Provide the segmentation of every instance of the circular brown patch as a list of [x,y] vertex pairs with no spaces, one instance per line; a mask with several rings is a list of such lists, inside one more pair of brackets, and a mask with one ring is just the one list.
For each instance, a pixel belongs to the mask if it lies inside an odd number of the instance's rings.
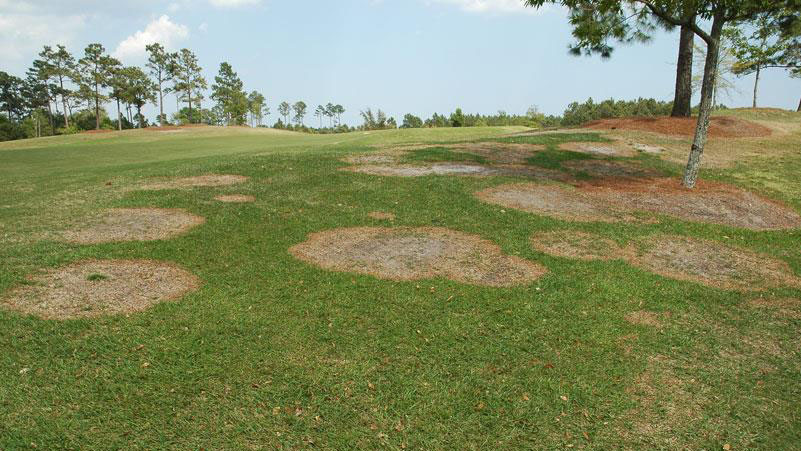
[[547,270],[539,264],[517,257],[505,255],[498,246],[477,236],[443,228],[429,227],[411,228],[357,227],[336,229],[310,234],[307,241],[290,248],[289,252],[297,258],[329,270],[361,273],[392,280],[415,280],[442,277],[469,284],[493,286],[511,286],[529,283],[541,277]]
[[525,164],[529,158],[533,156],[535,152],[544,150],[545,145],[518,143],[488,142],[481,142],[479,143],[470,143],[448,144],[441,146],[431,146],[434,147],[443,147],[469,153],[483,157],[489,162],[499,164]]
[[200,283],[197,277],[173,264],[147,260],[88,260],[49,270],[29,277],[30,284],[14,288],[0,300],[0,305],[7,309],[48,319],[90,318],[99,316],[142,311],[160,302],[175,300],[196,289]]
[[238,194],[233,194],[231,195],[220,195],[215,197],[215,199],[221,202],[228,203],[246,203],[255,202],[255,198],[254,196]]
[[637,311],[631,312],[625,315],[624,319],[628,322],[635,325],[641,325],[655,327],[661,327],[662,325],[659,314],[654,312],[639,310],[641,311]]
[[572,231],[550,231],[535,233],[531,238],[531,245],[536,250],[551,255],[584,260],[607,260],[620,258],[625,254],[626,250],[614,241],[592,233]]
[[114,209],[108,210],[100,222],[78,231],[68,231],[63,234],[68,241],[83,244],[89,244],[126,241],[147,241],[167,239],[177,236],[196,226],[204,223],[204,218],[189,213],[182,209],[135,208],[137,209]]
[[225,186],[243,183],[249,179],[248,177],[239,175],[208,174],[208,175],[168,179],[144,185],[140,189],[147,190],[178,189],[182,188],[209,187]]
[[589,142],[569,142],[558,145],[560,149],[571,151],[592,154],[627,157],[635,156],[637,153],[634,149],[618,142],[603,143]]
[[573,187],[531,184],[507,184],[487,189],[474,194],[480,199],[486,202],[565,220],[610,222],[633,219],[632,214],[639,211],[668,215],[687,220],[758,230],[770,230],[789,229],[801,227],[801,215],[780,204],[735,187],[721,184],[700,184],[693,190],[684,189],[677,180],[666,178],[652,178],[630,179],[609,177]]
[[486,189],[474,194],[480,199],[486,202],[494,204],[569,221],[590,221],[613,222],[618,220],[617,212],[605,204],[596,202],[577,189],[553,185],[527,184],[508,184]]
[[379,220],[386,220],[393,221],[396,219],[396,215],[394,213],[386,212],[375,211],[373,212],[368,213],[368,217]]

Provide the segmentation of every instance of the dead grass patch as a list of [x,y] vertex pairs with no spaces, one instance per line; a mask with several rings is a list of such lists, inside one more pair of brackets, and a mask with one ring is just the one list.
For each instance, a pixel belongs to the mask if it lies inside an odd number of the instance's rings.
[[255,197],[250,195],[234,194],[229,195],[220,195],[215,197],[215,200],[226,203],[248,203],[255,202]]
[[28,277],[28,284],[16,287],[1,298],[0,303],[6,309],[47,319],[91,318],[101,316],[142,311],[160,302],[175,300],[198,288],[201,283],[196,276],[173,264],[147,260],[88,260],[49,270]]
[[[779,203],[729,185],[714,183],[700,182],[694,190],[683,189],[678,179],[621,177],[602,178],[570,187],[553,185],[521,184],[502,185],[478,192],[475,196],[486,202],[571,221],[595,221],[610,222],[632,220],[636,211],[662,214],[692,221],[704,222],[756,230],[772,230],[791,229],[801,227],[801,216],[793,210]],[[615,171],[615,162],[608,162],[612,164],[603,170]]]
[[180,209],[136,208],[134,209],[111,209],[95,224],[80,230],[63,232],[63,237],[70,242],[84,244],[90,244],[125,241],[148,241],[168,239],[179,235],[196,226],[204,223],[205,219]]
[[600,155],[624,157],[631,157],[637,155],[637,150],[620,142],[603,143],[585,142],[569,142],[559,145],[560,149],[583,153]]
[[208,174],[206,175],[167,179],[143,185],[140,189],[147,190],[178,189],[200,187],[210,187],[227,186],[246,182],[249,178],[245,176],[238,175],[214,174]]
[[585,260],[600,260],[621,259],[638,268],[669,278],[694,282],[724,289],[757,291],[780,286],[801,287],[801,278],[797,277],[786,262],[745,249],[707,240],[682,236],[666,235],[646,236],[626,246],[621,246],[610,240],[593,234],[580,232],[548,232],[534,234],[531,239],[532,247],[536,250],[553,255]]
[[289,249],[290,253],[297,258],[328,270],[362,273],[389,280],[415,280],[442,277],[469,284],[503,287],[529,283],[541,277],[547,270],[539,264],[517,257],[503,254],[499,246],[477,236],[443,228],[431,227],[409,228],[357,227],[353,228],[342,228],[310,234],[308,240]]
[[662,326],[662,317],[667,315],[649,311],[640,310],[627,313],[624,317],[625,320],[631,324],[661,328]]
[[[687,136],[693,136],[697,123],[697,118],[649,117],[640,117],[638,118],[621,118],[592,121],[584,126],[585,128],[601,130],[615,130],[620,129],[645,131],[668,135]],[[728,116],[716,116],[711,118],[709,132],[709,137],[716,138],[730,138],[763,137],[771,135],[771,129],[751,121]]]
[[475,164],[455,163],[431,163],[433,164],[417,165],[404,164],[394,165],[359,165],[342,168],[342,170],[371,175],[407,177],[416,177],[434,175],[479,176],[520,176],[548,180],[569,180],[570,176],[562,172],[541,168],[511,165],[488,166]]
[[386,220],[393,221],[396,219],[396,215],[394,213],[388,212],[375,211],[373,212],[368,213],[368,217],[379,220]]
[[759,297],[751,300],[747,303],[752,307],[764,309],[769,309],[773,311],[775,317],[780,318],[784,318],[797,319],[801,318],[801,299],[791,298],[765,298]]
[[528,158],[532,157],[534,153],[545,149],[544,145],[517,143],[487,142],[482,142],[478,143],[465,143],[446,145],[443,147],[469,153],[483,157],[489,162],[497,164],[525,164]]
[[530,240],[532,247],[536,250],[550,255],[590,261],[595,260],[608,260],[620,258],[626,253],[625,249],[614,241],[591,233],[572,231],[549,231],[534,234]]
[[593,160],[573,160],[562,163],[562,166],[575,171],[583,172],[595,178],[622,177],[630,178],[645,177],[652,177],[658,174],[655,171],[644,168],[635,164],[616,161],[591,159]]

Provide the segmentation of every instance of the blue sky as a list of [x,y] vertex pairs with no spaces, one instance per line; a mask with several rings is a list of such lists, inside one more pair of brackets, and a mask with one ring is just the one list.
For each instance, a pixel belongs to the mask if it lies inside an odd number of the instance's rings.
[[[222,60],[230,62],[248,88],[264,92],[273,111],[270,122],[276,121],[275,106],[282,101],[303,100],[312,107],[329,102],[340,103],[348,110],[343,120],[357,124],[359,109],[380,108],[399,119],[408,111],[427,118],[433,112],[447,113],[460,106],[467,112],[493,113],[499,110],[523,114],[530,105],[537,105],[544,113],[559,114],[574,100],[649,97],[671,99],[678,32],[660,33],[650,44],[619,47],[611,59],[569,56],[566,50],[571,38],[564,12],[555,7],[540,12],[522,8],[517,0],[176,0],[172,2],[149,0],[107,2],[98,0],[0,0],[0,70],[22,75],[43,44],[64,43],[76,55],[90,42],[99,42],[127,64],[143,64],[145,43],[156,38],[173,49],[187,47],[196,52],[210,84]],[[795,108],[801,95],[801,79],[791,79],[784,70],[768,70],[761,81],[760,106]],[[740,92],[722,102],[732,106],[750,106],[753,75],[735,80]],[[175,111],[175,100],[170,96],[165,102],[168,111]]]

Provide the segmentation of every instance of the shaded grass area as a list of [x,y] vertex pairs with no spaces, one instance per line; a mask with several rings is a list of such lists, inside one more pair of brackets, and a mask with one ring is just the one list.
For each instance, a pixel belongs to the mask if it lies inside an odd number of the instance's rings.
[[[534,231],[573,230],[592,232],[620,242],[656,232],[694,236],[733,243],[784,259],[801,275],[800,232],[759,232],[667,219],[655,224],[570,223],[487,205],[472,197],[474,191],[518,179],[510,177],[380,177],[340,172],[341,157],[379,143],[426,140],[424,132],[410,135],[346,137],[276,138],[244,136],[225,141],[170,138],[139,161],[134,157],[143,144],[135,141],[104,146],[3,151],[1,167],[25,168],[25,172],[0,171],[0,239],[0,293],[22,282],[29,272],[88,258],[140,258],[172,261],[199,275],[205,285],[179,302],[161,304],[141,314],[92,320],[45,321],[0,310],[0,448],[139,448],[274,449],[278,447],[339,449],[397,447],[432,449],[519,448],[722,448],[790,449],[799,442],[801,347],[797,332],[801,319],[748,304],[753,297],[799,298],[798,290],[782,289],[756,294],[724,291],[658,277],[620,262],[582,262],[540,254],[528,245]],[[507,253],[542,263],[550,272],[535,284],[501,289],[465,285],[442,279],[402,283],[322,270],[292,258],[286,250],[313,232],[338,227],[371,225],[369,211],[395,212],[397,226],[442,226],[491,239]],[[182,208],[206,218],[205,224],[174,240],[82,246],[59,242],[45,232],[80,224],[84,215],[104,207]],[[200,175],[206,173],[241,174],[252,178],[240,186],[186,190],[135,191],[147,177]],[[638,309],[671,314],[662,329],[630,324],[624,315]],[[258,199],[252,204],[221,204],[212,198],[224,193],[250,194]],[[550,146],[580,138],[570,134],[525,137]],[[467,130],[463,139],[497,139],[498,130]],[[785,186],[798,161],[770,172]],[[558,164],[562,158],[551,146],[536,164]],[[651,168],[665,165],[649,156],[635,160]],[[785,202],[801,210],[801,200],[787,193]],[[757,186],[751,177],[735,180],[749,188]],[[598,134],[582,134],[583,140],[601,140]],[[446,139],[461,140],[455,130]]]

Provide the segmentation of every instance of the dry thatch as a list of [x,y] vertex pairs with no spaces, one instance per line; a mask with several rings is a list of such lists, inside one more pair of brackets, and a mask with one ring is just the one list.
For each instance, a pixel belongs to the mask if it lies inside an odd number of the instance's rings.
[[234,194],[229,195],[220,195],[215,197],[215,200],[226,203],[248,203],[255,202],[255,197],[250,195]]
[[140,187],[144,190],[153,190],[176,189],[200,187],[212,187],[225,186],[243,183],[249,179],[248,177],[239,175],[206,174],[208,175],[179,178],[165,179],[146,184]]
[[204,223],[204,218],[189,213],[180,209],[136,208],[134,209],[112,209],[107,211],[100,221],[80,230],[63,232],[63,236],[69,241],[82,244],[89,244],[128,241],[147,241],[167,239],[177,236],[196,226]]
[[196,290],[201,283],[196,276],[173,264],[147,260],[86,260],[30,276],[29,283],[13,289],[0,299],[0,306],[10,310],[37,316],[44,319],[61,319],[86,318],[142,311],[160,302],[179,299],[187,293]]
[[355,272],[392,280],[415,280],[442,277],[469,284],[493,286],[509,286],[529,283],[537,279],[546,272],[545,268],[533,262],[516,257],[504,255],[498,246],[477,236],[442,228],[429,227],[409,228],[356,227],[335,229],[311,234],[308,240],[291,248],[290,253],[300,259],[329,270]]

